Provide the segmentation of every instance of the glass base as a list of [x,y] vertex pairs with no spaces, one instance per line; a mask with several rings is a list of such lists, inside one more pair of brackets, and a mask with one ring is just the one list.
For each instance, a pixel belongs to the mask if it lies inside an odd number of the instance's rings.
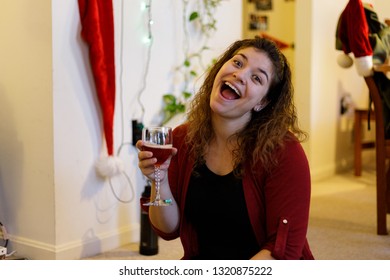
[[153,201],[143,204],[145,206],[168,206],[172,205],[172,200],[170,199],[159,199],[161,200],[157,200]]

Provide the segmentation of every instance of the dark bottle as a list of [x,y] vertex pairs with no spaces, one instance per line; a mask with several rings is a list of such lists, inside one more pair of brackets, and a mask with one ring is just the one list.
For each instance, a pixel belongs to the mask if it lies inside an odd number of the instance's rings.
[[[148,212],[143,209],[142,204],[141,206],[140,229],[140,240],[139,253],[143,255],[154,255],[158,253],[158,237],[151,225],[149,219]],[[145,200],[149,200],[151,191],[151,185],[146,185],[143,194],[142,192],[141,205]]]

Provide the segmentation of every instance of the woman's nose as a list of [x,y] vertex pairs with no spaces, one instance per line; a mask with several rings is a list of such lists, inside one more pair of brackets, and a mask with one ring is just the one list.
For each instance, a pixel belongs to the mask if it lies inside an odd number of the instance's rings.
[[234,74],[233,72],[233,77],[238,81],[243,84],[245,83],[245,72],[241,70],[238,71],[237,70]]

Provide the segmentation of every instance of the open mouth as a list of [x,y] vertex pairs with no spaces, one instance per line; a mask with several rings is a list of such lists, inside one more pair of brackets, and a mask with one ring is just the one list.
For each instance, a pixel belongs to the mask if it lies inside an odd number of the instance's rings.
[[228,82],[226,82],[222,85],[221,90],[221,95],[225,98],[229,100],[233,100],[238,99],[241,97],[240,91],[239,93],[238,89]]

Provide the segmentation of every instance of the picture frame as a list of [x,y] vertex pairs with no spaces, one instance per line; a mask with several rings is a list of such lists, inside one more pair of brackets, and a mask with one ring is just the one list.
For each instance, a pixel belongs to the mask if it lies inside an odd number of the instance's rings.
[[268,10],[272,10],[273,5],[273,1],[271,0],[253,0],[253,1],[255,5],[256,10],[266,11]]
[[268,16],[264,15],[260,15],[256,13],[253,13],[249,14],[249,30],[254,31],[267,31],[268,29]]

